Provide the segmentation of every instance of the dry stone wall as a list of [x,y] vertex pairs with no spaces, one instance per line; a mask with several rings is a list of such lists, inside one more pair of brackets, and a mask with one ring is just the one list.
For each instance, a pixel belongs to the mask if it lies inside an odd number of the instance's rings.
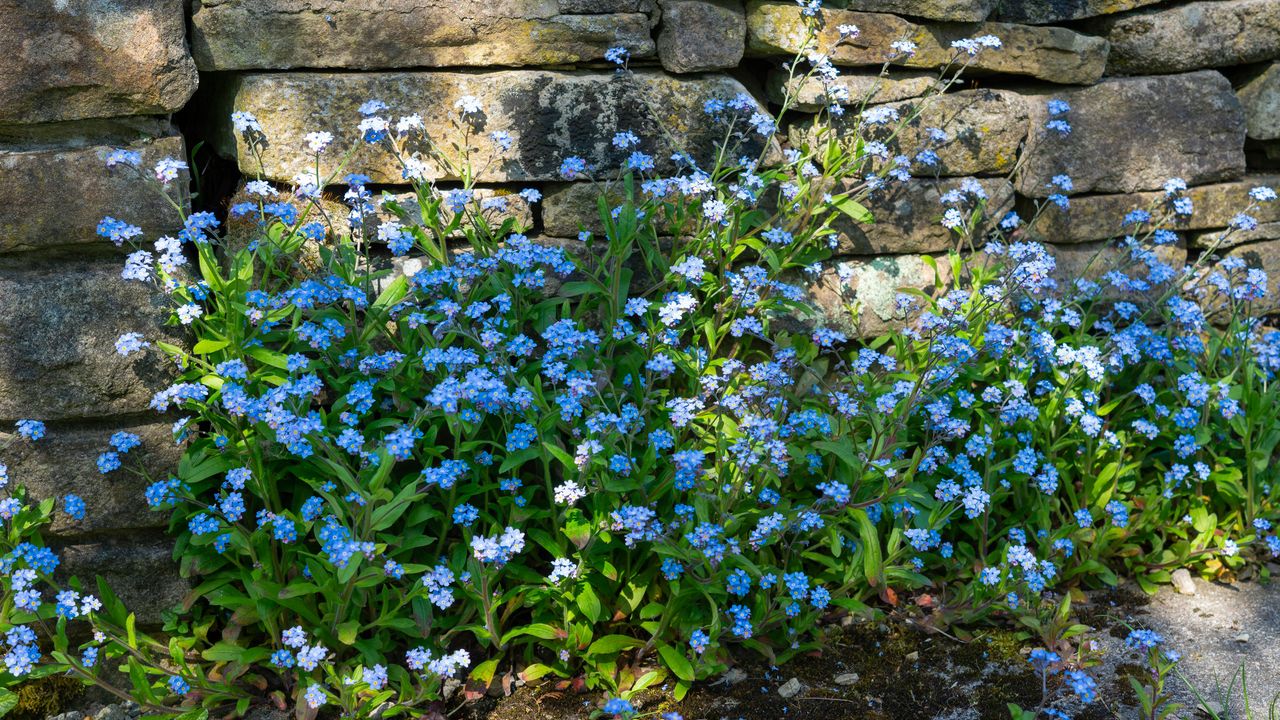
[[[162,476],[177,462],[167,419],[150,413],[147,403],[170,374],[158,353],[121,359],[111,345],[121,332],[159,333],[156,296],[118,278],[123,253],[94,235],[101,216],[124,212],[151,237],[176,229],[169,203],[142,192],[127,175],[108,173],[101,160],[112,147],[137,149],[148,163],[204,143],[199,165],[217,168],[212,152],[226,159],[228,196],[239,172],[287,182],[311,166],[301,152],[303,134],[324,129],[350,140],[360,102],[377,97],[397,111],[421,113],[428,130],[444,132],[456,99],[468,94],[481,98],[488,128],[513,135],[511,155],[479,159],[485,195],[510,195],[508,213],[545,240],[571,244],[579,228],[593,226],[595,201],[589,186],[561,182],[555,170],[565,154],[583,155],[606,174],[620,158],[608,148],[613,132],[629,129],[650,140],[649,154],[666,159],[677,147],[705,153],[714,135],[700,109],[703,98],[748,93],[762,107],[777,107],[789,81],[780,67],[805,38],[800,6],[784,0],[0,0],[0,46],[9,51],[0,74],[0,183],[9,201],[0,207],[0,429],[21,417],[39,417],[51,426],[47,442],[10,453],[11,473],[43,496],[76,492],[89,502],[89,521],[51,527],[71,572],[106,574],[150,620],[183,594],[162,529],[165,518],[142,509],[143,478],[125,473],[99,474],[93,460],[116,428],[143,436],[147,472]],[[1083,268],[1130,209],[1150,203],[1169,176],[1186,179],[1197,213],[1182,229],[1183,242],[1161,250],[1171,261],[1192,257],[1214,243],[1253,185],[1280,185],[1280,55],[1280,0],[830,0],[820,42],[830,48],[843,24],[857,25],[862,35],[831,52],[849,97],[909,110],[931,86],[955,39],[993,33],[1005,48],[979,56],[969,80],[929,107],[923,120],[894,141],[909,147],[928,126],[943,127],[955,139],[938,149],[940,177],[904,183],[871,200],[876,225],[841,225],[837,255],[811,287],[833,323],[866,335],[894,327],[896,288],[932,286],[935,270],[923,257],[949,248],[937,198],[969,178],[977,178],[995,207],[1028,213],[1061,173],[1073,177],[1070,211],[1049,210],[1041,228],[1066,274]],[[1280,276],[1280,213],[1272,212],[1227,250]],[[260,157],[251,156],[231,128],[229,114],[240,109],[256,114],[273,143]],[[793,87],[800,94],[783,132],[802,137],[825,99],[819,87]],[[396,193],[401,170],[385,156],[365,149],[353,165]],[[1070,102],[1071,135],[1046,130],[1046,100]],[[877,81],[890,42],[911,39],[919,49]],[[618,45],[628,50],[633,74],[617,75],[605,53]],[[535,186],[545,197],[531,206],[510,193]],[[225,208],[210,182],[198,203]],[[426,174],[447,184],[450,171],[428,165]],[[177,182],[171,201],[192,202]],[[855,324],[846,308],[855,303],[864,309]]]

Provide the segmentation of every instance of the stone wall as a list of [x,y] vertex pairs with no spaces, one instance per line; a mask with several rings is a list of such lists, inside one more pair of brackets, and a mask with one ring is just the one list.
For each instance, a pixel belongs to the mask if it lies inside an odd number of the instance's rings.
[[[166,418],[155,418],[146,405],[167,374],[159,354],[121,359],[111,345],[122,331],[158,332],[155,297],[118,279],[121,252],[94,236],[102,215],[125,212],[152,237],[175,226],[170,207],[100,162],[108,149],[126,145],[150,160],[206,143],[198,164],[216,169],[212,147],[230,169],[196,201],[203,207],[226,206],[213,188],[235,188],[237,170],[286,182],[310,166],[301,149],[304,133],[326,129],[348,140],[361,102],[376,96],[398,112],[422,114],[429,130],[443,129],[457,97],[477,95],[486,107],[488,129],[509,131],[516,142],[510,157],[481,159],[480,182],[493,193],[537,186],[544,201],[512,209],[542,238],[568,242],[595,211],[585,186],[559,182],[556,169],[565,154],[583,155],[606,173],[620,159],[607,142],[616,130],[632,130],[649,141],[646,152],[663,159],[678,145],[706,149],[713,132],[700,110],[703,98],[749,92],[761,106],[777,107],[786,78],[779,69],[803,37],[801,7],[775,0],[0,0],[0,46],[11,50],[0,79],[0,184],[9,200],[0,207],[0,429],[25,416],[49,421],[50,440],[6,458],[14,476],[41,496],[77,492],[89,503],[90,521],[52,527],[72,572],[105,572],[149,619],[181,595],[158,516],[141,508],[142,476],[98,473],[93,461],[113,430],[128,427],[148,440],[144,466],[159,476],[175,462]],[[941,180],[913,180],[872,202],[877,224],[842,228],[840,255],[812,287],[837,324],[852,325],[842,307],[854,299],[865,307],[854,331],[872,334],[893,325],[896,287],[931,285],[933,271],[921,255],[945,252],[952,240],[939,225],[939,194],[977,176],[996,207],[1028,211],[1058,174],[1070,174],[1075,186],[1070,215],[1048,213],[1045,236],[1068,269],[1113,235],[1126,211],[1149,202],[1169,176],[1188,181],[1197,210],[1168,258],[1193,258],[1225,227],[1252,185],[1280,183],[1280,93],[1280,0],[832,0],[822,38],[827,47],[843,24],[857,25],[862,35],[832,53],[853,99],[870,89],[891,41],[907,37],[919,46],[879,87],[871,102],[911,107],[951,55],[951,40],[989,33],[1002,38],[1004,49],[981,54],[968,81],[929,108],[921,126],[942,126],[955,139],[939,149]],[[1264,264],[1280,282],[1280,209],[1271,209],[1231,253]],[[260,158],[250,157],[229,126],[230,111],[251,110],[263,123],[273,143]],[[386,156],[366,151],[354,165],[394,189],[401,175]],[[801,134],[824,99],[806,87],[784,131]],[[1071,135],[1046,130],[1046,100],[1069,101]],[[618,76],[604,54],[616,45],[628,49],[634,74]],[[174,191],[174,202],[190,203],[186,191]]]

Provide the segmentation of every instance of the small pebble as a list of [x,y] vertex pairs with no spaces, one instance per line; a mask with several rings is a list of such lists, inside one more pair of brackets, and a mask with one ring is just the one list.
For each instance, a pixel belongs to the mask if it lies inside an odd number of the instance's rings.
[[1236,642],[1241,643],[1248,643],[1250,639],[1249,633],[1241,633],[1234,638]]
[[1197,591],[1195,584],[1188,570],[1184,568],[1179,568],[1172,573],[1171,578],[1171,582],[1176,592],[1185,595],[1195,595]]
[[919,651],[913,651],[905,656],[906,661],[916,663],[919,659]]
[[794,697],[802,691],[802,686],[798,678],[793,677],[780,687],[778,689],[778,694],[785,699],[789,699]]
[[835,676],[834,681],[837,685],[847,686],[856,684],[860,679],[858,673],[848,672],[850,673],[845,673]]

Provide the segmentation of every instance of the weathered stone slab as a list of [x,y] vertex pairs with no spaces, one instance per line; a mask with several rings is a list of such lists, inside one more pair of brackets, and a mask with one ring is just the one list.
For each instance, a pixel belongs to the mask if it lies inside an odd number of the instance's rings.
[[[516,229],[528,230],[534,223],[533,208],[523,196],[506,188],[473,188],[473,200],[469,205],[468,214],[481,217],[495,230],[508,220],[514,221]],[[374,193],[375,214],[365,218],[363,229],[366,237],[376,237],[379,224],[386,221],[420,224],[422,216],[415,194],[388,187],[384,192]],[[329,238],[334,239],[350,233],[348,221],[349,206],[333,200],[321,197],[322,213],[312,208],[308,220],[318,222],[325,226]],[[260,219],[254,213],[228,219],[228,230],[233,242],[247,241],[256,236]],[[291,198],[287,191],[266,199],[246,193],[243,186],[231,199],[231,204],[246,202],[284,202],[296,208],[300,213],[310,207],[310,203]],[[456,214],[446,204],[440,207],[441,223],[447,226]],[[383,204],[388,201],[396,203],[406,214],[408,220],[402,220]],[[462,238],[462,230],[468,223],[465,219],[462,225],[450,238]],[[448,189],[443,187],[440,192],[447,195]]]
[[657,51],[663,67],[670,72],[679,73],[701,72],[736,67],[741,61],[745,50],[746,20],[741,0],[663,0],[662,5],[662,25],[657,41]]
[[[1133,277],[1146,277],[1145,266],[1134,261],[1129,250],[1119,247],[1114,242],[1096,242],[1060,245],[1046,244],[1046,248],[1055,260],[1056,266],[1053,276],[1060,287],[1067,287],[1076,280],[1082,278],[1101,283],[1108,272],[1119,271]],[[1149,247],[1160,261],[1180,270],[1186,263],[1188,255],[1185,243],[1179,243]],[[1120,296],[1119,292],[1106,287],[1103,296],[1114,298]]]
[[999,0],[990,19],[1008,22],[1034,24],[1051,24],[1122,12],[1164,1],[1162,0]]
[[769,77],[766,88],[768,99],[779,106],[789,94],[791,98],[791,107],[799,111],[814,112],[833,104],[844,106],[860,107],[865,102],[869,105],[899,101],[921,96],[939,83],[936,74],[913,71],[898,71],[889,76],[881,76],[873,73],[843,74],[825,85],[819,78],[811,76],[807,78],[800,75],[793,77],[782,71],[774,71]]
[[[92,425],[50,426],[46,437],[37,442],[14,442],[0,459],[9,467],[10,483],[25,486],[33,499],[58,498],[57,509],[46,533],[62,537],[75,537],[101,531],[165,527],[169,513],[152,511],[143,500],[144,491],[152,479],[165,477],[176,469],[182,450],[174,443],[170,422],[130,423],[109,421]],[[121,456],[122,468],[106,474],[100,473],[95,463],[100,454],[111,450],[109,440],[115,431],[128,431],[141,437],[142,445]],[[84,520],[76,521],[62,511],[62,497],[69,493],[77,494],[85,501],[87,511]],[[12,434],[0,433],[0,444],[12,439]],[[146,472],[146,477],[133,471],[140,468]]]
[[183,0],[132,0],[126,3],[95,0],[0,0],[0,47],[5,48],[5,72],[0,73],[0,123],[32,123],[139,114],[166,114],[182,107],[198,85],[195,66],[186,48]]
[[85,590],[97,595],[96,577],[102,577],[130,612],[134,613],[140,625],[158,625],[164,612],[180,605],[191,588],[190,582],[180,577],[178,565],[173,559],[173,540],[160,534],[115,538],[55,547],[63,559],[56,576],[62,580],[74,576],[79,578]]
[[[892,154],[915,155],[926,148],[934,150],[939,158],[936,165],[915,164],[913,170],[917,175],[961,177],[972,175],[1006,174],[1014,168],[1020,146],[1028,133],[1028,111],[1023,96],[1010,91],[982,89],[887,104],[879,107],[895,109],[902,119],[913,118],[899,129],[895,122],[860,129],[857,117],[851,113],[835,119],[832,125],[835,132],[842,134],[862,132],[864,137],[885,142]],[[796,125],[796,131],[802,137],[813,138],[814,122]],[[930,139],[931,128],[946,132],[947,140],[935,141]]]
[[620,7],[639,8],[636,2],[579,6],[574,13],[562,10],[554,0],[506,0],[492,3],[460,2],[456,0],[197,0],[192,9],[192,51],[201,70],[324,68],[378,69],[411,67],[548,65],[600,60],[609,48],[621,45],[637,57],[653,55],[649,15]]
[[[142,167],[138,169],[123,167],[108,170],[104,161],[107,154],[119,145],[106,145],[50,149],[0,149],[0,186],[6,189],[6,202],[0,205],[0,253],[78,244],[106,242],[96,234],[96,226],[104,215],[116,216],[142,228],[147,239],[182,228],[181,220],[175,208],[149,183],[142,181],[140,173],[149,173],[156,162],[166,157],[186,158],[182,136],[173,135],[134,143],[123,146],[142,155]],[[170,195],[173,201],[185,207],[187,178],[184,172],[171,186]]]
[[[956,247],[959,236],[939,223],[946,208],[940,201],[942,194],[961,188],[963,180],[954,178],[936,179],[913,179],[905,183],[894,183],[875,193],[862,203],[876,219],[873,225],[859,225],[843,216],[832,226],[839,232],[836,255],[859,255],[945,252]],[[1013,205],[1013,187],[1004,178],[984,178],[975,180],[987,195],[986,216],[999,220]]]
[[883,13],[894,13],[935,20],[972,22],[985,20],[1000,0],[854,0],[848,3],[848,7],[857,11]]
[[1249,267],[1263,269],[1267,274],[1267,293],[1265,298],[1255,304],[1253,310],[1259,314],[1268,314],[1280,310],[1280,240],[1265,240],[1237,245],[1222,253],[1222,258],[1239,258]]
[[30,260],[21,256],[0,259],[0,346],[5,349],[0,355],[0,427],[26,416],[46,420],[110,416],[146,410],[154,391],[166,387],[170,374],[161,353],[153,347],[127,358],[117,355],[113,344],[125,332],[140,332],[154,340],[166,315],[165,304],[153,288],[119,278],[123,262],[117,257],[93,260]]
[[1266,240],[1280,240],[1280,222],[1261,222],[1253,230],[1225,229],[1217,229],[1206,231],[1188,233],[1188,242],[1190,246],[1202,249],[1212,249],[1223,250],[1243,244]]
[[[971,70],[1023,75],[1063,84],[1092,84],[1101,77],[1106,66],[1107,44],[1104,40],[1064,29],[997,23],[950,23],[922,25],[888,14],[835,10],[823,10],[824,24],[816,36],[819,51],[828,54],[834,64],[853,66],[881,66],[889,56],[892,42],[903,39],[917,43],[916,53],[895,60],[895,64],[913,68],[936,68],[945,66],[957,59],[957,50],[951,48],[952,41],[989,34],[1000,38],[1004,46],[998,50],[985,50],[975,58],[966,58]],[[805,42],[808,34],[802,9],[794,3],[754,0],[748,6],[747,52],[754,56],[794,55]],[[856,39],[841,41],[840,25],[856,25],[861,32]]]
[[[1125,215],[1136,209],[1148,210],[1156,219],[1172,211],[1167,196],[1161,191],[1146,193],[1080,196],[1071,199],[1069,209],[1062,210],[1052,203],[1041,213],[1034,230],[1048,242],[1069,243],[1103,240],[1126,235],[1134,230],[1123,226]],[[1167,227],[1172,230],[1187,231],[1226,228],[1234,216],[1254,203],[1247,193],[1255,187],[1263,186],[1275,188],[1280,185],[1280,175],[1254,175],[1237,182],[1192,187],[1178,196],[1191,200],[1194,213],[1189,216],[1175,214]],[[1280,221],[1280,203],[1264,203],[1250,213],[1261,222]],[[1022,216],[1030,218],[1034,210],[1024,203]]]
[[[1245,171],[1243,111],[1226,78],[1213,70],[1179,75],[1109,79],[1089,88],[1063,89],[1051,95],[1027,96],[1031,131],[1024,153],[1023,166],[1014,184],[1021,195],[1043,198],[1058,190],[1049,186],[1053,177],[1064,173],[1072,178],[1075,192],[1120,193],[1159,189],[1170,177],[1179,177],[1192,186],[1240,178]],[[1064,117],[1074,129],[1068,135],[1044,126],[1050,118],[1046,103],[1051,97],[1066,100],[1072,108]]]
[[1128,14],[1099,18],[1086,25],[1087,31],[1108,38],[1112,47],[1107,67],[1109,74],[1140,74],[1173,73],[1202,68],[1223,67],[1261,61],[1280,57],[1280,4],[1272,0],[1213,0],[1153,7]]
[[[261,166],[226,120],[217,141],[220,153],[237,158],[243,173],[287,181],[300,172],[314,172],[314,158],[303,143],[305,134],[321,129],[333,132],[337,139],[326,157],[330,163],[359,139],[354,120],[338,126],[321,127],[324,118],[358,118],[358,106],[374,97],[390,105],[388,117],[420,113],[428,136],[445,148],[463,138],[454,104],[463,96],[475,96],[485,110],[481,129],[471,131],[471,141],[477,148],[470,157],[479,182],[543,181],[560,179],[559,168],[565,156],[582,156],[598,175],[614,174],[631,152],[611,146],[614,134],[628,129],[643,139],[639,149],[653,156],[658,173],[676,169],[669,157],[678,150],[690,150],[701,162],[710,162],[726,126],[703,111],[703,102],[710,98],[730,99],[747,91],[738,81],[722,76],[673,77],[658,71],[638,71],[632,75],[526,70],[481,73],[429,72],[338,74],[324,73],[250,74],[234,79],[223,91],[226,118],[233,111],[247,111],[258,117],[271,144],[263,151]],[[362,144],[345,170],[366,173],[377,183],[403,183],[401,163],[381,145]],[[511,134],[512,148],[505,153],[487,137],[496,130]],[[436,179],[457,179],[430,160],[426,174]],[[745,150],[754,155],[764,143],[755,135]]]
[[1280,63],[1272,63],[1237,90],[1237,95],[1244,109],[1248,137],[1255,140],[1271,140],[1280,139]]
[[936,264],[937,271],[918,254],[834,261],[814,280],[807,284],[809,300],[818,312],[817,324],[836,329],[858,338],[871,338],[903,327],[915,317],[916,313],[903,310],[899,303],[899,292],[906,287],[933,293],[940,273],[943,284],[950,281],[949,265],[944,259]]

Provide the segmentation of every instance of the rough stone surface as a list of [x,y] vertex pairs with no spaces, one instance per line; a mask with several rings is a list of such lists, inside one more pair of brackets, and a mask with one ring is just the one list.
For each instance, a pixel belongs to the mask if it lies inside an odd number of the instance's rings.
[[1248,137],[1255,140],[1271,140],[1280,139],[1280,63],[1273,63],[1238,89],[1237,95],[1244,109]]
[[[1159,189],[1170,177],[1179,177],[1192,185],[1238,179],[1245,171],[1243,111],[1226,78],[1213,70],[1179,75],[1109,79],[1089,88],[1065,89],[1043,96],[1028,96],[1031,133],[1024,154],[1023,166],[1015,183],[1019,193],[1031,197],[1045,197],[1057,190],[1049,186],[1054,175],[1067,174],[1072,178],[1076,193],[1098,192],[1111,193]],[[1066,135],[1044,126],[1049,119],[1046,101],[1052,97],[1068,101],[1072,109],[1065,116],[1074,129]]]
[[[954,40],[989,34],[1000,37],[1004,48],[982,53],[970,61],[970,71],[997,72],[1029,76],[1056,83],[1073,84],[1091,84],[1101,77],[1106,66],[1107,41],[1061,28],[1037,27],[1000,23],[920,25],[892,15],[827,9],[817,42],[820,51],[827,53],[835,64],[854,66],[880,66],[884,64],[892,42],[901,39],[909,39],[918,45],[915,55],[894,61],[906,67],[919,68],[943,67],[956,59],[956,51],[949,46]],[[794,3],[754,0],[748,6],[747,51],[756,56],[794,55],[804,43],[808,32],[802,10]],[[861,34],[854,40],[841,42],[838,27],[844,24],[857,25]]]
[[657,51],[664,69],[676,73],[691,73],[736,67],[741,62],[745,48],[746,22],[743,6],[740,0],[663,0],[662,5],[662,27],[657,39]]
[[[839,233],[836,253],[842,255],[858,255],[944,252],[955,247],[957,236],[939,223],[945,207],[940,202],[941,194],[960,188],[963,180],[945,178],[940,180],[914,179],[906,183],[894,183],[862,203],[873,213],[875,224],[859,225],[842,216],[833,226]],[[1013,188],[1004,178],[985,178],[978,181],[988,196],[987,212],[990,217],[999,218],[1013,206]]]
[[1171,584],[1175,591],[1184,595],[1196,595],[1196,585],[1189,572],[1186,568],[1178,568],[1171,573]]
[[[600,60],[610,47],[623,46],[636,58],[653,55],[649,15],[633,10],[582,7],[575,12],[565,12],[552,0],[507,0],[490,3],[459,2],[455,0],[195,0],[192,10],[192,50],[200,70],[323,68],[381,69],[410,67],[550,65]],[[638,7],[637,3],[614,3],[623,7]]]
[[1262,222],[1253,230],[1221,229],[1188,233],[1188,240],[1191,246],[1203,249],[1226,249],[1237,245],[1264,240],[1280,240],[1280,222]]
[[[146,173],[159,160],[165,157],[186,158],[182,136],[173,135],[152,140],[133,142],[124,147],[142,153],[142,168],[138,170],[121,167],[109,171],[104,164],[106,154],[120,145],[104,145],[51,149],[0,149],[0,186],[6,189],[6,202],[0,205],[0,253],[85,243],[110,244],[95,234],[96,226],[104,215],[112,215],[141,227],[148,239],[181,228],[181,221],[175,209],[148,184],[139,181],[139,171]],[[187,178],[185,174],[173,184],[172,199],[185,207]]]
[[[219,152],[238,159],[241,170],[252,175],[261,170],[269,179],[290,180],[296,173],[313,171],[314,159],[305,148],[303,136],[319,128],[318,118],[358,118],[357,108],[369,98],[380,98],[392,108],[392,117],[415,112],[422,114],[428,136],[443,146],[462,139],[454,103],[466,94],[480,98],[485,114],[480,132],[471,131],[476,150],[470,157],[479,182],[556,181],[563,157],[582,156],[598,174],[611,174],[629,153],[612,147],[611,140],[616,132],[629,129],[645,140],[640,149],[654,156],[659,173],[674,170],[669,157],[678,150],[693,149],[696,157],[707,163],[724,127],[703,112],[702,103],[709,98],[732,98],[746,91],[738,81],[722,76],[675,77],[649,70],[637,71],[633,77],[575,72],[514,70],[485,73],[429,72],[338,74],[327,73],[247,74],[222,90],[227,118],[232,110],[246,110],[259,117],[270,143],[263,153],[262,168],[227,122],[217,140]],[[381,146],[361,145],[347,169],[367,173],[377,183],[403,182],[400,162]],[[337,137],[330,158],[357,141],[354,123],[331,128]],[[485,136],[501,129],[514,138],[513,148],[504,154]],[[428,174],[447,179],[450,174],[428,160]],[[754,155],[762,146],[748,144],[746,151]]]
[[1163,0],[999,0],[990,19],[1015,23],[1044,24],[1063,22],[1122,12],[1157,3]]
[[1184,4],[1155,6],[1127,14],[1099,18],[1086,25],[1086,31],[1105,37],[1112,45],[1106,71],[1111,74],[1144,74],[1173,73],[1202,68],[1232,66],[1280,57],[1280,4],[1272,0],[1210,0]]
[[[170,422],[124,422],[115,420],[88,424],[50,426],[50,432],[39,442],[13,442],[3,457],[13,481],[24,485],[34,498],[60,498],[69,493],[79,494],[86,502],[87,512],[84,520],[75,521],[63,512],[57,512],[45,533],[67,538],[81,536],[100,531],[164,527],[168,521],[168,512],[152,512],[143,499],[144,491],[151,480],[164,478],[175,469],[182,450],[174,443]],[[121,430],[137,434],[144,444],[121,457],[122,468],[102,475],[96,465],[97,456],[108,449],[111,434]],[[10,434],[0,433],[0,445],[13,439]],[[146,476],[133,471],[141,468]]]
[[940,273],[943,284],[949,282],[950,272],[945,259],[937,265],[937,271],[919,255],[901,255],[870,258],[854,258],[830,262],[818,278],[807,285],[809,299],[819,314],[815,320],[820,324],[837,329],[859,338],[873,337],[904,326],[912,319],[911,315],[900,310],[897,301],[899,290],[909,287],[932,293]]
[[1000,0],[855,0],[850,6],[860,11],[882,13],[894,13],[935,20],[963,21],[968,22],[985,20]]
[[0,47],[5,48],[5,70],[0,73],[0,123],[35,123],[136,114],[165,114],[181,108],[194,92],[197,82],[196,68],[186,48],[183,0],[131,0],[127,2],[103,2],[99,0],[0,0]]
[[[1163,636],[1167,647],[1180,653],[1179,671],[1208,701],[1221,704],[1217,712],[1220,717],[1244,718],[1244,695],[1238,673],[1242,665],[1246,672],[1251,709],[1258,716],[1266,716],[1266,708],[1280,692],[1280,674],[1274,670],[1280,663],[1280,585],[1249,582],[1229,585],[1198,581],[1196,595],[1182,595],[1163,588],[1145,605],[1107,611],[1115,618],[1114,631],[1093,634],[1104,663],[1093,671],[1102,686],[1109,685],[1101,679],[1116,676],[1118,683],[1124,683],[1122,669],[1142,662],[1135,652],[1126,647],[1124,640],[1130,627],[1151,629]],[[1208,718],[1198,700],[1181,680],[1165,684],[1173,702],[1183,705],[1183,709],[1171,717]],[[1139,717],[1139,711],[1123,709],[1119,717]],[[1242,631],[1250,635],[1249,643],[1236,642]],[[1126,693],[1125,703],[1134,703],[1132,693]],[[1235,677],[1235,683],[1228,697],[1226,691]]]
[[869,105],[899,101],[921,96],[937,84],[937,76],[932,73],[905,71],[888,76],[881,76],[870,72],[859,74],[842,74],[825,86],[818,78],[799,75],[790,78],[786,72],[776,71],[770,75],[766,88],[768,99],[779,106],[789,93],[791,97],[791,107],[804,112],[815,112],[831,104],[859,107],[865,102]]
[[1259,313],[1268,313],[1280,310],[1280,240],[1264,240],[1262,241],[1239,244],[1221,253],[1223,258],[1240,258],[1249,267],[1261,268],[1268,274],[1267,296],[1254,306]]
[[[1145,209],[1157,217],[1172,211],[1165,192],[1158,191],[1145,193],[1109,195],[1091,195],[1072,198],[1069,209],[1064,211],[1051,204],[1042,213],[1034,229],[1047,241],[1058,243],[1084,242],[1108,239],[1126,234],[1124,218],[1132,210]],[[1165,224],[1169,229],[1195,231],[1228,227],[1231,218],[1254,203],[1247,195],[1251,189],[1261,186],[1280,188],[1280,175],[1251,175],[1240,181],[1192,187],[1178,196],[1192,200],[1194,212],[1191,216],[1174,215],[1171,221]],[[1280,221],[1280,206],[1276,203],[1259,204],[1250,214],[1263,223]],[[1035,209],[1026,202],[1020,212],[1030,218]]]
[[121,357],[113,350],[116,339],[125,332],[140,332],[154,339],[159,331],[165,306],[162,298],[148,286],[120,279],[121,261],[116,257],[80,260],[54,259],[16,263],[12,257],[0,263],[0,344],[6,351],[0,354],[0,427],[36,413],[43,420],[101,417],[145,410],[154,391],[165,386],[169,376],[160,352],[153,348],[129,357]]
[[[1060,286],[1065,286],[1080,278],[1101,282],[1102,278],[1112,270],[1128,271],[1131,276],[1135,270],[1129,252],[1109,242],[1095,242],[1063,245],[1045,245],[1049,252],[1055,258],[1056,266],[1053,276]],[[1175,244],[1159,246],[1152,248],[1159,261],[1176,268],[1184,266],[1188,257],[1186,244],[1179,242]]]
[[[967,91],[883,105],[897,110],[902,118],[914,118],[899,130],[894,123],[872,128],[867,134],[870,138],[885,141],[892,153],[915,154],[927,148],[935,150],[939,160],[937,165],[928,166],[917,163],[913,171],[918,175],[960,176],[1006,174],[1014,169],[1020,146],[1028,134],[1028,108],[1022,96],[1009,90],[983,90]],[[841,134],[858,132],[858,119],[851,113],[835,120],[833,127]],[[941,143],[929,139],[930,128],[944,130],[949,138]],[[799,126],[799,133],[812,135],[813,126]]]
[[129,537],[68,545],[56,548],[61,552],[62,560],[57,576],[62,579],[78,577],[85,588],[96,588],[96,577],[101,577],[119,597],[127,608],[137,616],[140,625],[155,625],[160,622],[162,613],[179,605],[190,590],[190,584],[179,576],[177,565],[172,558],[173,540],[162,535],[134,535]]

